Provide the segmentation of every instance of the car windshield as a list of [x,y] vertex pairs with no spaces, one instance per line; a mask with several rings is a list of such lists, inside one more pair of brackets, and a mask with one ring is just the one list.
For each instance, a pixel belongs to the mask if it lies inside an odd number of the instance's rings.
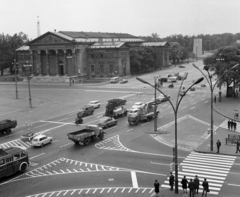
[[31,141],[37,142],[39,140],[36,138]]

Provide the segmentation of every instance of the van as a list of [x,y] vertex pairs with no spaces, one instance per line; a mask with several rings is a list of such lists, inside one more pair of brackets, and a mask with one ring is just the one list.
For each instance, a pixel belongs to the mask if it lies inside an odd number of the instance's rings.
[[110,79],[110,83],[118,83],[119,79],[119,77],[113,77]]
[[173,76],[168,78],[168,82],[177,82],[177,77]]

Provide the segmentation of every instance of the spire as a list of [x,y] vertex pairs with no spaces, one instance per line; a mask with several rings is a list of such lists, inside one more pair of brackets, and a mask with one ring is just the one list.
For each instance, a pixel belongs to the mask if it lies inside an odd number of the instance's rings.
[[40,30],[40,25],[39,16],[37,16],[38,20],[37,21],[37,37],[39,37],[41,35]]

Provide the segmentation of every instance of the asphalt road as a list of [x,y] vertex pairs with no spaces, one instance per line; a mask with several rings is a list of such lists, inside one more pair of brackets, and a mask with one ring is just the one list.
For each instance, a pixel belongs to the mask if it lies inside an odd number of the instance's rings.
[[[87,146],[76,145],[67,139],[67,133],[77,130],[87,124],[96,124],[102,117],[108,99],[121,97],[127,100],[127,108],[131,107],[136,101],[147,102],[153,98],[153,89],[144,86],[133,78],[125,86],[115,85],[93,86],[89,85],[61,86],[32,85],[33,109],[28,109],[27,86],[19,83],[19,100],[14,99],[14,87],[10,85],[0,85],[1,99],[1,119],[10,117],[19,121],[19,127],[15,129],[11,135],[0,137],[0,146],[6,148],[10,146],[20,144],[28,149],[31,165],[25,174],[17,174],[1,180],[0,196],[67,196],[92,196],[96,195],[113,196],[152,196],[154,179],[158,179],[162,188],[168,187],[167,180],[170,170],[170,165],[173,161],[172,147],[174,143],[174,115],[170,104],[166,102],[159,105],[160,114],[157,123],[159,128],[167,132],[160,135],[150,134],[153,130],[153,121],[133,126],[128,125],[126,117],[119,118],[117,126],[106,129],[105,140],[92,142]],[[212,193],[217,195],[240,196],[239,186],[233,188],[233,185],[240,185],[239,172],[239,159],[232,157],[214,157],[206,155],[196,155],[192,152],[202,141],[208,137],[207,130],[210,124],[210,95],[207,88],[202,88],[198,86],[196,91],[189,92],[182,100],[178,113],[178,163],[183,164],[179,171],[179,181],[184,172],[189,178],[199,173],[199,177],[205,177],[209,178]],[[34,132],[41,132],[53,137],[53,143],[40,148],[32,148],[29,143],[20,141],[21,135],[27,132],[24,124],[27,120],[31,123],[30,130]],[[95,110],[94,115],[84,118],[84,125],[74,125],[74,121],[77,111],[91,100],[100,100],[102,104],[100,108]],[[193,80],[201,76],[197,71],[189,67],[185,69],[189,72],[188,79],[183,83],[186,87],[191,84]],[[175,105],[177,92],[177,88],[171,89],[163,87],[163,91],[171,96],[171,100]],[[219,116],[214,116],[214,125],[218,126],[224,120]],[[171,71],[167,70],[160,74],[176,72],[180,68],[174,68]],[[144,80],[151,80],[153,75],[143,75]],[[219,162],[223,166],[216,166]]]

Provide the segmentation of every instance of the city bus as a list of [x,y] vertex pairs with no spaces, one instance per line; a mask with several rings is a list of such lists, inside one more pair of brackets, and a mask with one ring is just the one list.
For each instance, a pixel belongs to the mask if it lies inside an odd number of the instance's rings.
[[23,147],[19,146],[17,147],[12,147],[5,149],[0,149],[0,178],[6,177],[16,173],[17,172],[25,172],[29,164],[29,159],[27,150]]

